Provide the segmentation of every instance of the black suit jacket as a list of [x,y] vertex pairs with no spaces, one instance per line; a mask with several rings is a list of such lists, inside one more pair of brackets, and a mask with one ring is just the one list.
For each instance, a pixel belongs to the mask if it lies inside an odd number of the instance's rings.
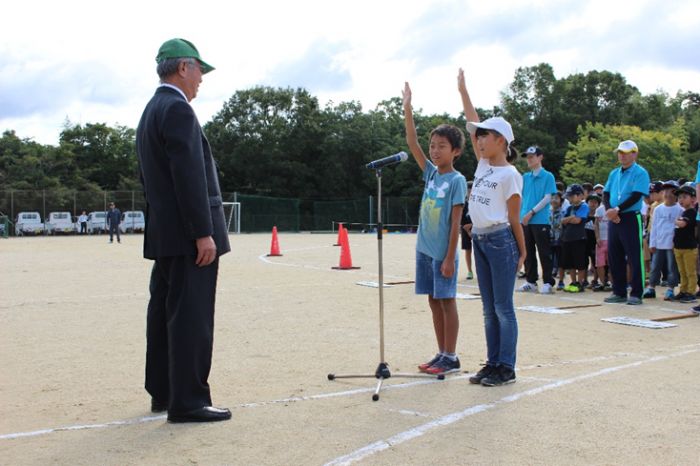
[[136,147],[139,163],[140,174],[146,197],[146,222],[144,238],[144,257],[151,259],[186,255],[197,256],[195,239],[212,235],[217,247],[217,254],[222,255],[230,250],[220,188],[215,164],[210,147],[193,110],[184,97],[174,89],[160,86],[145,108],[136,132]]

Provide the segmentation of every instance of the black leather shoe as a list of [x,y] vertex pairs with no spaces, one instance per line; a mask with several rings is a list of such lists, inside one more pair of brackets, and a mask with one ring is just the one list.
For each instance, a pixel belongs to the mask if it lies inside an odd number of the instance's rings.
[[167,411],[168,407],[168,403],[155,399],[157,398],[152,398],[151,401],[151,412],[156,413]]
[[168,413],[168,422],[174,423],[197,422],[212,422],[229,420],[231,418],[231,414],[230,410],[225,408],[207,407],[206,406],[198,409],[183,413]]

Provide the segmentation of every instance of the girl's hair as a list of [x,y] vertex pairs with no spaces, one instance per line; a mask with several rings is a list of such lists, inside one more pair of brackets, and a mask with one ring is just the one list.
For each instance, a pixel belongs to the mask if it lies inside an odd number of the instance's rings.
[[447,124],[441,124],[431,131],[430,136],[436,135],[444,137],[450,142],[452,149],[460,149],[460,155],[465,146],[465,137],[463,132],[457,127],[453,125]]
[[476,137],[490,133],[494,134],[497,137],[503,138],[507,145],[506,158],[507,162],[512,164],[516,161],[519,155],[518,151],[515,148],[512,143],[508,145],[506,138],[499,132],[494,130],[481,128],[477,128],[475,134]]

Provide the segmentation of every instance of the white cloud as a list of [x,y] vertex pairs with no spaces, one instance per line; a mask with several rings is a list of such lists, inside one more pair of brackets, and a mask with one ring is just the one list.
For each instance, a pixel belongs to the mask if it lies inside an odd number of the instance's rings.
[[488,108],[498,104],[500,92],[511,82],[516,67],[550,63],[558,77],[594,69],[620,72],[644,93],[662,89],[673,94],[679,89],[696,90],[700,75],[700,4],[692,0],[644,0],[633,3],[613,0],[572,1],[540,0],[531,1],[505,0],[490,4],[474,0],[359,0],[341,3],[317,0],[234,2],[226,3],[204,0],[195,3],[175,0],[165,4],[130,0],[108,5],[82,0],[51,2],[28,0],[6,4],[0,34],[0,129],[15,129],[20,137],[32,137],[41,142],[55,144],[66,117],[76,123],[101,122],[134,126],[157,83],[154,58],[159,44],[172,37],[186,37],[199,47],[202,57],[218,69],[206,76],[193,106],[203,123],[209,120],[236,91],[261,84],[307,88],[321,103],[359,100],[367,110],[381,101],[399,95],[406,79],[414,86],[416,105],[431,113],[456,113],[461,111],[454,84],[457,67],[465,67],[475,105]]

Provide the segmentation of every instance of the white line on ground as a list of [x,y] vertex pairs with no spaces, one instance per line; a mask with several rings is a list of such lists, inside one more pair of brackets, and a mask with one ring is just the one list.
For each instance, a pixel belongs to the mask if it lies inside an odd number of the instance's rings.
[[[0,440],[5,440],[44,435],[59,432],[78,430],[98,429],[139,424],[166,419],[167,415],[155,415],[95,424],[65,426],[32,431],[4,434],[0,434]],[[285,404],[295,402],[316,400],[348,396],[373,392],[373,387],[363,388],[306,396],[294,397],[265,401],[240,404],[238,408],[252,408],[276,404]],[[560,361],[553,363],[534,364],[517,368],[518,372],[545,367],[552,367],[609,360],[618,358],[635,357],[641,357],[645,355],[631,353],[615,353],[610,355],[569,361]],[[467,379],[470,374],[448,376],[444,381],[434,380],[425,380],[394,384],[382,386],[382,390],[387,391],[399,389],[405,389],[427,384],[439,383]],[[673,351],[684,348],[694,348],[679,354],[693,353],[700,351],[700,344],[696,343],[659,351]],[[523,377],[523,380],[536,379],[533,377]],[[661,356],[661,358],[668,358],[672,356]],[[619,367],[627,367],[627,365]]]
[[384,440],[380,440],[360,448],[346,455],[340,456],[330,461],[325,465],[348,465],[408,441],[418,438],[435,429],[455,423],[467,417],[487,411],[506,403],[511,403],[527,396],[532,396],[579,382],[631,368],[689,354],[696,353],[700,350],[695,349],[664,356],[656,356],[624,365],[610,367],[597,371],[557,381],[510,395],[493,402],[469,407],[461,411],[451,413],[429,422],[394,435]]

